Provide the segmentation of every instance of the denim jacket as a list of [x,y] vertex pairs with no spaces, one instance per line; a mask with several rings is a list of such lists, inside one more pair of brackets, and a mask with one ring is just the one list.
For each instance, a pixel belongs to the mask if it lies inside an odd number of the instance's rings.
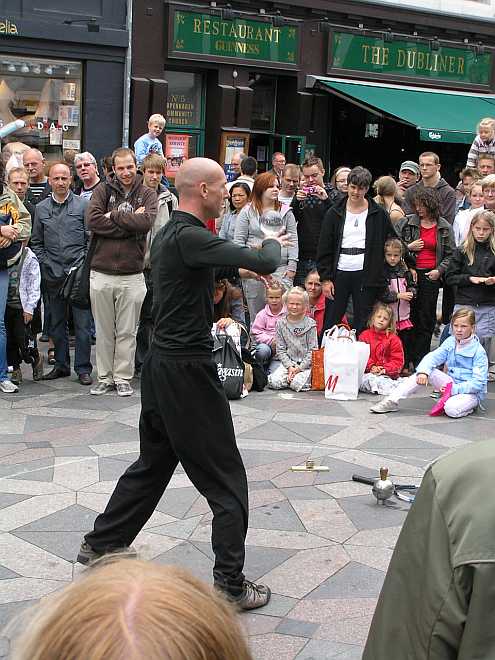
[[487,391],[488,367],[488,359],[485,351],[479,341],[478,337],[474,335],[471,341],[461,346],[457,346],[455,337],[450,336],[435,350],[429,353],[422,359],[417,368],[416,373],[424,373],[428,375],[436,368],[445,363],[447,364],[448,374],[454,381],[452,394],[475,394],[479,399],[483,399]]

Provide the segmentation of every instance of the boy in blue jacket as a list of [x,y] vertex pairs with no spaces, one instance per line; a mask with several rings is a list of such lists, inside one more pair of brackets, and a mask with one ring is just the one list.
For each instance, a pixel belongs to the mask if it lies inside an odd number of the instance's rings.
[[[486,394],[488,374],[488,358],[475,333],[475,316],[473,311],[467,308],[460,308],[452,316],[453,334],[440,347],[426,355],[419,364],[415,374],[404,380],[384,399],[369,409],[374,413],[385,413],[399,411],[398,401],[408,396],[429,382],[443,394],[444,411],[447,416],[455,418],[463,417],[472,413]],[[447,373],[438,369],[442,364],[447,364]]]

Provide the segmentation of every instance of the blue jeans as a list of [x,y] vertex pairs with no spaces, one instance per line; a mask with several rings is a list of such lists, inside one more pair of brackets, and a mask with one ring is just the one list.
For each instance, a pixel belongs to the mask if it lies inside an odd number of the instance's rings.
[[263,343],[261,343],[256,346],[255,353],[255,357],[262,365],[267,366],[270,361],[271,361],[272,357],[272,350],[270,345]]
[[[55,367],[64,370],[70,370],[69,343],[67,320],[67,304],[57,294],[57,290],[49,290],[50,316],[50,330],[49,334],[54,343],[56,360]],[[72,314],[74,326],[75,342],[74,370],[78,375],[92,372],[91,355],[91,310],[72,307]]]
[[8,369],[6,351],[6,344],[5,313],[8,290],[9,278],[8,270],[1,270],[0,273],[0,381],[6,380],[8,377]]

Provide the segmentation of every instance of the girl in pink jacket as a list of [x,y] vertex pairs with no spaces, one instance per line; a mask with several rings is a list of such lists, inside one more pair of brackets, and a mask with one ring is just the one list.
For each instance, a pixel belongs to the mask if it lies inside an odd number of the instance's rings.
[[286,308],[282,301],[282,297],[284,290],[278,281],[271,282],[266,291],[266,304],[264,308],[258,312],[251,327],[251,335],[256,347],[255,350],[255,357],[264,367],[266,372],[272,359],[276,352],[276,340],[275,338],[277,321],[286,315]]

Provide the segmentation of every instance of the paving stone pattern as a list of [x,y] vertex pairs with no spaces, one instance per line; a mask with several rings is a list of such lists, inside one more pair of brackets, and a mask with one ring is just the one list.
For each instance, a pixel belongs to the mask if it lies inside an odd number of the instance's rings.
[[[250,527],[247,540],[246,574],[250,579],[266,581],[273,588],[273,599],[265,609],[241,615],[256,660],[297,660],[359,659],[392,550],[409,506],[395,499],[386,507],[376,505],[368,487],[350,481],[353,472],[374,476],[381,465],[389,466],[394,479],[419,482],[427,463],[450,450],[485,437],[495,415],[495,393],[489,393],[485,411],[459,421],[424,416],[433,403],[427,392],[406,402],[403,413],[377,417],[367,411],[374,398],[366,395],[353,402],[326,402],[321,393],[266,392],[253,394],[231,405],[239,447],[244,458],[250,486]],[[85,569],[73,563],[83,533],[90,529],[96,515],[104,508],[118,477],[138,454],[139,382],[134,396],[120,399],[114,394],[94,398],[72,378],[34,384],[28,377],[17,395],[0,395],[0,627],[15,618],[30,604],[65,585]],[[213,563],[210,541],[211,512],[180,467],[154,513],[135,543],[143,557],[162,564],[180,564],[209,582]],[[290,467],[304,462],[309,457],[331,469],[326,473],[291,472]],[[0,637],[0,658],[8,657],[8,636]]]

